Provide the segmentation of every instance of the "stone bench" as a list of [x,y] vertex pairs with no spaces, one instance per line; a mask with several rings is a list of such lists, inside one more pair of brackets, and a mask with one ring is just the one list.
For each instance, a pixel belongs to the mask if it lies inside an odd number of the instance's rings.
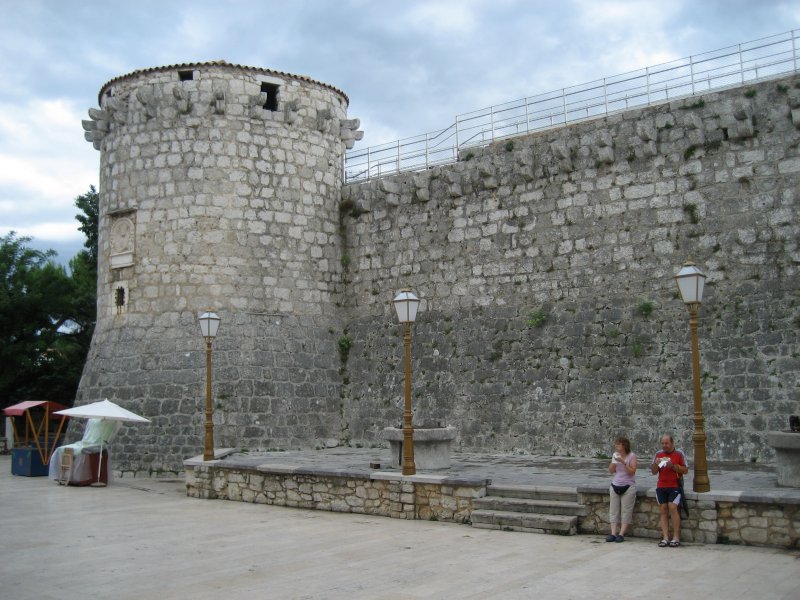
[[[451,426],[446,427],[422,428],[415,428],[413,434],[415,464],[417,469],[427,470],[445,469],[451,467],[450,453],[452,440],[456,437],[456,429]],[[390,443],[390,463],[393,468],[401,468],[403,460],[403,428],[388,427],[383,430],[383,439]]]
[[774,449],[776,454],[776,467],[778,482],[779,485],[783,486],[800,488],[800,433],[796,432],[782,432],[774,431],[767,434],[767,439],[768,445]]

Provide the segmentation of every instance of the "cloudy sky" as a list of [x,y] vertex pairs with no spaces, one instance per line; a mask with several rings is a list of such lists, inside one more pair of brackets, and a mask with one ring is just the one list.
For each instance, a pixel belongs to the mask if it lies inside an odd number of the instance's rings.
[[339,87],[351,97],[349,116],[360,118],[366,135],[362,147],[450,126],[456,114],[799,28],[800,4],[796,1],[744,0],[716,1],[694,0],[629,1],[583,0],[199,0],[0,0],[0,236],[12,230],[35,238],[35,247],[56,249],[64,263],[81,247],[83,241],[75,220],[74,198],[98,182],[98,153],[84,140],[80,122],[97,102],[97,90],[111,78],[140,68],[185,62],[221,60],[306,75]]

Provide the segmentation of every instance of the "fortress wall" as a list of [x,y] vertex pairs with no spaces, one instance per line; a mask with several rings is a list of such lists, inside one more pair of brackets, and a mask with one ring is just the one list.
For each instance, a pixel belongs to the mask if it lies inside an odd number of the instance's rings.
[[101,151],[98,322],[76,403],[108,398],[153,420],[151,425],[125,427],[115,441],[115,468],[125,471],[154,472],[182,469],[182,460],[202,450],[205,397],[205,346],[197,321],[197,313],[211,307],[223,318],[214,348],[215,446],[258,447],[298,446],[338,439],[341,426],[337,341],[343,325],[334,309],[342,294],[338,212],[347,99],[341,92],[301,77],[223,64],[209,63],[141,71],[110,81],[101,92],[101,110],[93,113],[89,136]]
[[[199,453],[203,443],[205,349],[195,317],[210,306],[224,319],[214,346],[214,413],[216,446],[258,449],[380,444],[380,430],[401,421],[403,388],[402,337],[389,302],[399,288],[411,287],[425,300],[413,334],[415,421],[456,425],[459,448],[585,455],[608,451],[614,435],[626,433],[640,452],[647,453],[661,431],[674,430],[679,446],[691,450],[691,381],[688,312],[677,297],[672,276],[689,255],[710,275],[700,320],[704,400],[710,459],[772,461],[765,431],[785,428],[788,415],[800,413],[800,317],[797,189],[800,178],[800,78],[790,78],[672,102],[462,151],[458,164],[342,187],[342,151],[357,136],[357,122],[346,119],[346,96],[331,87],[300,77],[217,62],[143,70],[110,81],[101,92],[101,107],[83,127],[101,154],[98,322],[76,404],[108,398],[153,420],[150,425],[125,427],[114,442],[115,469],[140,474],[182,470],[182,459]],[[278,87],[277,97],[266,98],[263,85]],[[339,350],[346,338],[353,342],[348,353]]]
[[800,412],[800,333],[798,185],[800,181],[800,78],[787,78],[631,111],[461,152],[458,163],[342,188],[348,282],[348,332],[354,343],[348,358],[344,416],[354,443],[375,444],[383,426],[401,421],[403,384],[402,337],[388,301],[399,288],[410,287],[424,300],[413,338],[413,398],[417,423],[430,420],[457,426],[459,448],[586,455],[609,451],[614,435],[628,434],[637,450],[648,454],[662,431],[674,431],[677,445],[691,451],[692,405],[688,311],[678,298],[673,276],[689,256],[709,275],[699,328],[709,459],[771,462],[765,431],[786,428],[788,415]]

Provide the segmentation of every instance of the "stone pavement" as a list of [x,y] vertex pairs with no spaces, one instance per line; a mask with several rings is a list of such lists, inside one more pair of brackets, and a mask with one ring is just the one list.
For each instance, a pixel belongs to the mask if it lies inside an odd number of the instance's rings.
[[467,526],[425,521],[415,521],[186,498],[183,480],[119,479],[107,488],[66,488],[44,478],[12,477],[9,456],[0,458],[0,509],[5,517],[0,542],[0,598],[11,600],[176,599],[365,599],[374,600],[524,598],[570,599],[574,598],[791,599],[800,597],[800,553],[769,549],[715,545],[687,545],[679,549],[660,549],[650,540],[631,539],[622,544],[607,544],[596,536],[561,537],[474,529]]

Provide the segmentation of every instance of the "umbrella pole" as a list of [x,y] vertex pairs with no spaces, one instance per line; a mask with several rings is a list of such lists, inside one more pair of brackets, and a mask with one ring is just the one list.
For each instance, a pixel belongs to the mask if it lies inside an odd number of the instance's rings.
[[97,481],[90,485],[97,487],[104,487],[108,484],[101,482],[102,464],[102,458],[103,446],[104,442],[101,436],[100,452],[98,462],[98,466]]

